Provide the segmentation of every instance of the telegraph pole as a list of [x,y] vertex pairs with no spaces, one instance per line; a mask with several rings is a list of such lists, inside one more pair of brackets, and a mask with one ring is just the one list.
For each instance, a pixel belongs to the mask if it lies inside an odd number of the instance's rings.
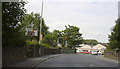
[[39,40],[39,45],[41,43],[42,37],[42,22],[43,10],[43,0],[42,1],[41,11],[40,22],[40,27]]

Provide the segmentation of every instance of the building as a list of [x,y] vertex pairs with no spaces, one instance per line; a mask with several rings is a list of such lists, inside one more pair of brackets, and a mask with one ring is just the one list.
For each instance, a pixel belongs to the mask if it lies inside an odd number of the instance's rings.
[[81,52],[90,52],[92,48],[92,47],[88,45],[85,45],[81,47]]
[[82,47],[76,47],[77,51],[77,53],[81,53],[82,51],[82,53],[86,52],[89,53],[93,51],[96,51],[103,52],[103,54],[106,49],[106,47],[104,45],[98,44],[94,46],[93,46],[82,44]]
[[106,47],[100,44],[98,44],[92,47],[92,51],[95,51],[93,50],[98,51],[104,52],[105,49],[106,51]]
[[86,52],[90,52],[92,48],[91,47],[91,46],[83,44],[82,43],[80,47],[76,47],[77,51],[77,53]]

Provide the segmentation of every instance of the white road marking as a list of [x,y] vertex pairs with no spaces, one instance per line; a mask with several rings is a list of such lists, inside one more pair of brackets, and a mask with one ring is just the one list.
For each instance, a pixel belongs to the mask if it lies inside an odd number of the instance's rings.
[[96,65],[90,64],[91,67],[94,67]]
[[118,62],[117,62],[115,63],[120,63]]

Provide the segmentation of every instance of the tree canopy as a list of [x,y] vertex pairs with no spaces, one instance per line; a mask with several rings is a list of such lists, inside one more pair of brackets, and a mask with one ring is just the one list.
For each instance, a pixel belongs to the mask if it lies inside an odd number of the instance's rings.
[[111,31],[111,35],[109,35],[109,44],[110,48],[116,50],[114,49],[119,49],[120,52],[120,17],[116,22],[115,26],[113,27]]
[[[2,29],[3,33],[2,31],[3,42],[3,46],[24,46],[26,42],[27,39],[25,38],[28,36],[25,36],[26,28],[30,28],[34,29],[34,28],[38,30],[38,36],[36,36],[38,41],[39,39],[39,35],[40,31],[39,33],[40,25],[40,14],[38,13],[33,13],[33,12],[29,14],[26,14],[26,9],[24,7],[26,3],[24,2],[6,2],[2,4],[2,21],[3,21],[2,25]],[[82,43],[82,39],[83,40],[81,36],[83,35],[80,33],[79,32],[80,29],[78,27],[69,25],[68,26],[64,26],[67,28],[61,31],[59,30],[53,30],[55,31],[51,32],[48,31],[49,27],[47,27],[43,18],[42,19],[42,31],[43,39],[42,43],[50,46],[56,47],[59,42],[64,48],[66,40],[68,44],[68,47],[74,47],[74,46],[79,44]],[[29,36],[31,37],[30,39],[34,37]]]
[[[33,13],[32,11],[32,13],[24,15],[24,18],[23,16],[21,22],[22,30],[25,30],[27,28],[37,29],[38,31],[37,41],[38,39],[39,41],[39,37],[40,23],[40,14],[38,13]],[[50,28],[46,26],[43,18],[42,20],[42,33],[43,37],[49,33],[48,29]],[[33,26],[32,27],[32,25],[33,25]]]
[[74,47],[74,46],[79,44],[82,43],[82,36],[81,38],[82,34],[80,33],[79,32],[80,29],[78,27],[74,26],[67,25],[69,26],[65,26],[66,28],[67,29],[63,30],[63,35],[65,42],[67,40],[69,48],[70,47]]
[[98,44],[98,41],[93,39],[84,39],[83,42],[84,44],[93,45],[94,45]]
[[62,44],[63,47],[65,47],[66,40],[67,41],[68,47],[71,47],[69,48],[74,47],[79,44],[82,43],[82,39],[81,35],[83,34],[79,33],[79,28],[75,26],[71,26],[69,25],[64,27],[66,27],[66,29],[61,31],[59,30],[55,30],[52,32],[48,34],[44,37],[43,43],[47,44],[51,46],[55,46],[53,47],[57,46],[58,43]]
[[25,13],[26,13],[26,9],[25,11],[24,7],[26,3],[24,2],[3,2],[2,5],[2,41],[3,47],[10,46],[23,46],[25,41],[24,42],[24,37],[22,32],[20,32],[21,27],[20,27],[19,23],[20,23],[21,16],[22,18]]

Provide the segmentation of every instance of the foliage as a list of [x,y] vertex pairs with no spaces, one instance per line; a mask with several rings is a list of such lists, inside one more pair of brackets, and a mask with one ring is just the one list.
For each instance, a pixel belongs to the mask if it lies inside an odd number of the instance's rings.
[[93,45],[97,45],[98,43],[98,41],[93,39],[84,39],[83,42],[84,44]]
[[39,44],[38,41],[34,40],[30,41],[29,39],[27,42],[26,40],[26,44],[29,46],[30,45],[38,45]]
[[67,39],[68,43],[69,48],[70,47],[74,47],[74,46],[79,44],[82,43],[82,36],[81,38],[82,34],[80,33],[79,32],[79,28],[75,26],[71,26],[69,25],[64,27],[66,27],[65,31],[64,29],[63,32],[63,37],[65,42]]
[[[55,39],[56,38],[56,44],[58,43],[65,44],[63,43],[65,41],[63,40],[63,32],[59,30],[55,30],[53,32],[54,35],[56,35]],[[57,45],[56,45],[57,46]]]
[[44,37],[43,42],[44,43],[54,47],[56,46],[57,39],[56,41],[57,37],[56,39],[57,36],[55,34],[51,33],[49,34],[48,34]]
[[83,34],[79,33],[79,28],[75,26],[70,26],[69,24],[67,29],[66,27],[66,29],[61,31],[57,30],[55,30],[51,33],[50,33],[44,37],[43,43],[47,44],[53,47],[56,47],[58,43],[62,44],[63,47],[65,44],[65,42],[67,39],[69,47],[72,46],[76,46],[74,45],[78,44],[82,42],[82,38],[81,35]]
[[116,25],[112,28],[111,33],[111,35],[109,35],[109,44],[110,48],[115,50],[116,49],[118,48],[120,52],[120,18],[116,21]]
[[45,43],[41,43],[41,47],[42,46],[46,48],[51,48],[52,49],[57,48],[59,47],[54,47]]
[[115,51],[112,49],[111,48],[109,45],[106,50],[104,50],[109,52],[110,51]]
[[[40,17],[39,13],[34,13],[32,12],[31,14],[27,14],[22,18],[21,22],[22,30],[26,31],[24,30],[27,28],[37,29],[38,31],[37,41],[38,39],[39,41],[39,37],[40,23]],[[42,18],[42,32],[43,38],[47,33],[48,35],[48,29],[49,29],[45,24],[44,20]],[[32,27],[32,25],[33,25],[33,26]]]
[[24,7],[26,3],[24,2],[3,2],[2,5],[2,41],[3,47],[5,47],[10,46],[8,47],[17,46],[24,46],[25,45],[25,41],[23,32],[20,31],[21,29],[19,22],[20,23],[21,16],[22,18],[26,11],[24,8]]
[[66,39],[68,42],[68,47],[74,47],[76,45],[81,43],[82,42],[82,38],[81,35],[83,34],[79,33],[79,28],[75,26],[72,26],[68,25],[68,28],[66,25],[66,29],[61,31],[57,30],[55,30],[51,33],[50,33],[44,37],[43,43],[47,44],[53,47],[57,47],[58,42],[59,43],[62,44],[63,48],[64,47]]
[[[3,29],[4,31],[8,31],[10,28],[10,30],[14,28],[18,28],[19,26],[17,25],[20,23],[18,23],[23,15],[25,14],[25,10],[24,7],[25,3],[23,2],[3,2],[2,5],[2,20],[3,18],[2,22],[3,24],[2,23]],[[19,30],[20,29],[18,29],[18,30]]]

